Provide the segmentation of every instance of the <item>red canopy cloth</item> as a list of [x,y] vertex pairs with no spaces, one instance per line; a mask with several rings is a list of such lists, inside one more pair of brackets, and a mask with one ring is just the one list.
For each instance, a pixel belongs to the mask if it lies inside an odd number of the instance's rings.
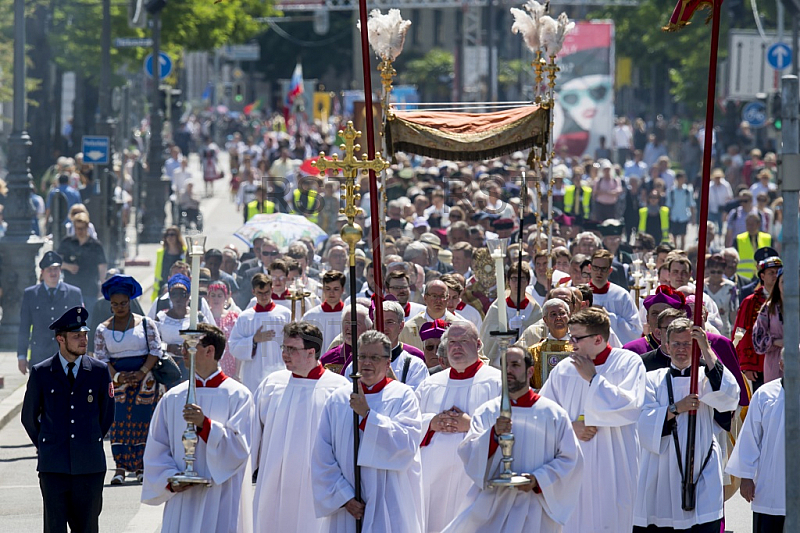
[[432,112],[426,111],[394,111],[388,115],[385,131],[388,155],[393,156],[395,152],[406,152],[446,160],[479,161],[498,157],[537,146],[545,148],[547,143],[549,110],[536,105],[531,105],[489,113]]

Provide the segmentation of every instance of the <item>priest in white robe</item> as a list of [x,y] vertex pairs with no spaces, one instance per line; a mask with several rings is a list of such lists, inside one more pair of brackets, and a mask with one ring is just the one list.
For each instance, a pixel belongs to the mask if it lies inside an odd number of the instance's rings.
[[[207,332],[196,348],[196,404],[186,404],[188,382],[184,382],[168,391],[158,403],[151,422],[144,454],[144,474],[141,502],[151,505],[165,504],[161,531],[165,533],[195,533],[199,531],[213,531],[217,533],[251,533],[252,529],[252,499],[250,457],[250,443],[253,408],[252,396],[248,389],[222,372],[218,365],[225,348],[225,335],[218,327],[200,323],[196,329]],[[211,487],[194,484],[170,483],[169,478],[184,471],[186,466],[182,437],[188,421],[196,426],[198,438],[194,468],[201,476],[211,481]]]
[[243,384],[254,392],[264,379],[274,372],[285,369],[280,348],[283,338],[283,326],[291,321],[290,311],[284,307],[278,306],[272,300],[272,280],[267,274],[259,273],[252,277],[253,293],[257,301],[254,307],[246,310],[238,317],[229,337],[229,346],[231,354],[242,362],[240,373]]
[[593,306],[605,309],[609,316],[611,328],[616,334],[623,345],[633,341],[641,337],[643,329],[637,307],[630,293],[623,288],[609,281],[613,259],[613,255],[606,250],[598,250],[592,255],[591,276],[590,286],[593,292]]
[[436,533],[440,531],[469,504],[466,495],[473,484],[457,454],[457,450],[470,428],[471,417],[477,408],[501,394],[501,372],[497,369],[484,364],[478,357],[481,342],[475,324],[456,320],[442,336],[442,342],[446,347],[449,369],[430,376],[416,390],[422,413],[423,438],[421,445],[424,509],[427,522],[425,532]]
[[[567,412],[550,399],[542,398],[531,389],[529,384],[534,371],[532,357],[520,347],[509,347],[507,354],[508,384],[512,415],[510,419],[500,416],[500,398],[489,401],[477,409],[471,423],[471,429],[457,450],[474,484],[467,497],[473,502],[446,527],[445,533],[482,533],[486,532],[525,533],[530,532],[559,533],[575,507],[580,486],[582,482],[583,456]],[[530,483],[514,488],[496,488],[489,485],[490,480],[499,476],[502,466],[497,436],[513,432],[514,440],[512,469],[530,479]]]
[[[670,366],[647,373],[645,403],[639,417],[638,428],[642,452],[634,516],[634,533],[646,533],[649,526],[673,530],[689,530],[698,533],[719,533],[723,514],[723,485],[720,449],[715,434],[714,410],[728,412],[736,409],[739,402],[739,387],[733,375],[718,359],[710,346],[704,330],[685,318],[677,318],[668,326],[662,349],[671,357]],[[693,410],[697,412],[693,480],[696,484],[695,508],[688,512],[682,508],[682,471],[684,467],[688,426],[688,412]],[[698,368],[698,394],[690,394],[693,339],[698,343],[705,364]]]
[[[362,520],[363,532],[386,533],[421,533],[425,531],[422,511],[421,472],[419,449],[422,427],[418,403],[412,388],[386,377],[390,364],[391,342],[383,333],[371,329],[358,338],[358,368],[362,376],[359,393],[354,393],[351,385],[337,389],[325,404],[313,449],[311,467],[316,516],[324,519],[322,530],[327,533],[355,533],[357,519]],[[355,498],[353,452],[354,412],[359,416],[360,442],[358,458],[361,474],[361,502]]]
[[[521,274],[518,270],[518,264],[514,263],[509,269],[506,275],[506,282],[509,289],[509,295],[498,295],[498,299],[493,302],[489,308],[480,329],[480,336],[484,343],[483,353],[488,357],[492,366],[499,367],[499,354],[497,341],[491,336],[489,332],[502,330],[519,332],[519,335],[542,318],[542,310],[539,304],[526,294],[523,289],[520,293],[520,302],[517,298],[517,290],[521,283],[523,288],[530,282],[531,274],[527,263],[523,263]],[[498,309],[499,305],[506,305],[507,323],[500,327]]]
[[335,337],[341,333],[342,327],[342,311],[344,307],[342,296],[346,279],[344,273],[334,270],[329,270],[322,275],[322,283],[324,300],[321,305],[316,306],[307,310],[306,314],[302,316],[302,320],[313,324],[322,330],[323,339],[322,348],[326,352]]
[[[785,485],[786,481],[785,452],[785,393],[783,379],[777,379],[760,386],[752,396],[746,418],[726,467],[726,473],[741,478],[740,493],[744,499],[751,503],[753,514],[753,533],[770,533],[783,531],[786,512]],[[783,372],[783,358],[779,364]]]
[[631,531],[633,524],[633,509],[638,471],[639,446],[636,428],[645,393],[645,369],[640,357],[632,352],[621,349],[612,349],[608,342],[610,328],[608,316],[602,309],[588,308],[570,316],[569,324],[570,340],[573,347],[573,355],[557,364],[540,391],[541,396],[554,400],[567,411],[581,445],[584,457],[584,472],[576,512],[571,515],[564,528],[567,533],[603,532],[614,533]]
[[348,384],[345,378],[324,368],[319,362],[322,348],[322,335],[319,328],[307,322],[294,322],[284,326],[283,354],[286,370],[274,372],[263,381],[254,395],[255,417],[253,425],[252,452],[253,466],[259,473],[255,492],[253,522],[255,532],[268,531],[320,533],[324,522],[314,513],[311,468],[311,452],[325,403],[335,390]]

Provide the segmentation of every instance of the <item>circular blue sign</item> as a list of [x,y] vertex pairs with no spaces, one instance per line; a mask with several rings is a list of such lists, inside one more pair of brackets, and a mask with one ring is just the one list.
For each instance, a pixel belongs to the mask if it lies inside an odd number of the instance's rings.
[[[159,66],[160,64],[159,75],[159,79],[162,80],[170,75],[173,67],[173,63],[169,55],[164,52],[160,52],[159,57],[160,57]],[[153,57],[151,52],[145,59],[144,66],[145,72],[149,77],[153,77]]]
[[752,128],[760,128],[765,126],[767,122],[767,111],[765,103],[758,101],[754,101],[745,105],[742,111],[742,120],[748,122]]

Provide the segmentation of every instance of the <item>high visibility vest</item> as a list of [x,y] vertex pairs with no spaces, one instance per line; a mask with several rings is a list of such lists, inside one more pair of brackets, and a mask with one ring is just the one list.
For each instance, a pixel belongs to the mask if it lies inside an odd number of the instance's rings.
[[[661,242],[669,242],[669,207],[664,206],[659,209],[662,235],[661,236]],[[646,229],[648,214],[648,207],[644,207],[639,209],[639,222],[638,229],[639,233],[645,233]],[[653,237],[656,238],[655,234]]]
[[[564,213],[572,215],[573,213],[575,198],[576,185],[569,185],[565,187],[564,204]],[[581,200],[582,206],[582,211],[581,216],[588,218],[591,207],[591,197],[592,191],[591,187],[585,186],[581,186],[582,192],[582,196]]]
[[[755,251],[752,246],[750,237],[748,233],[744,232],[736,236],[736,245],[739,255],[739,263],[737,269],[737,273],[747,279],[753,278],[757,271],[757,265],[754,257]],[[770,234],[763,232],[759,232],[757,238],[757,246],[760,248],[771,246],[772,239]]]
[[[163,247],[157,250],[155,269],[155,279],[151,297],[151,301],[155,301],[160,295],[160,291],[163,284],[166,280],[161,279],[163,260],[165,250]],[[183,253],[185,256],[186,250],[184,246]]]
[[267,214],[271,214],[275,212],[275,205],[273,202],[266,200],[262,202],[263,206],[263,210],[259,209],[258,200],[253,200],[247,204],[247,221],[257,214],[262,213]]
[[[305,212],[297,212],[295,213],[305,216],[310,221],[314,223],[318,223],[318,212],[315,211],[316,203],[317,191],[313,190],[309,190],[306,202],[306,208]],[[293,211],[296,211],[296,207],[300,201],[302,193],[299,188],[293,191],[293,206],[292,204]]]

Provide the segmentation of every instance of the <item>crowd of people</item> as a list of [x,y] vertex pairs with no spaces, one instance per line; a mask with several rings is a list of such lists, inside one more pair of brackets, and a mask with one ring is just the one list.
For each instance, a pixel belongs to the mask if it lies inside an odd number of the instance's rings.
[[[780,256],[780,219],[769,156],[753,153],[745,164],[733,152],[712,175],[710,224],[697,229],[697,167],[678,166],[654,128],[643,151],[615,143],[598,159],[560,154],[553,164],[552,209],[547,200],[547,183],[522,182],[527,153],[478,164],[452,163],[398,153],[386,176],[382,215],[372,213],[365,183],[358,224],[382,226],[380,242],[360,242],[351,275],[348,246],[338,233],[347,220],[337,213],[344,200],[338,178],[318,175],[308,160],[336,140],[315,128],[297,137],[273,130],[232,134],[222,148],[207,139],[198,143],[207,195],[219,179],[230,178],[231,196],[245,222],[257,213],[284,212],[302,215],[325,230],[325,239],[302,238],[281,247],[275,235],[256,233],[247,251],[227,242],[209,243],[198,279],[192,279],[182,230],[203,220],[198,187],[189,190],[197,216],[188,213],[186,157],[176,144],[165,166],[180,211],[191,218],[168,227],[156,258],[153,297],[145,303],[138,281],[105,266],[98,252],[81,251],[91,227],[84,213],[71,218],[75,235],[41,260],[42,282],[25,291],[18,351],[21,372],[31,372],[22,418],[40,452],[54,439],[76,438],[71,425],[46,413],[70,404],[87,428],[83,439],[110,437],[115,469],[110,484],[142,483],[142,502],[164,506],[163,531],[355,531],[356,519],[373,532],[552,531],[722,531],[725,500],[738,490],[752,504],[756,532],[780,532],[784,513],[782,396],[783,272]],[[87,490],[85,486],[53,476],[42,483],[46,524],[79,523],[64,506],[48,504],[56,490]],[[174,479],[186,466],[182,435],[188,421],[197,428],[195,470],[211,484],[206,488]],[[511,418],[501,415],[501,345],[495,331],[511,331],[517,338],[505,355]],[[514,433],[513,469],[523,475],[515,490],[496,485],[510,433]],[[202,334],[192,377],[180,331],[188,328],[194,308]],[[39,455],[40,473],[92,475],[90,493],[99,497],[97,461],[80,473]],[[693,479],[683,479],[689,412],[698,413]],[[510,238],[499,286],[488,241]],[[701,327],[694,325],[697,261],[705,261]],[[697,394],[690,393],[692,345],[702,351]],[[89,359],[107,372],[101,385],[80,378]],[[708,231],[707,249],[697,250],[695,231]],[[696,488],[693,502],[680,499],[686,483]],[[190,379],[198,386],[194,403],[185,402]],[[382,290],[382,325],[376,315],[377,291]],[[361,377],[356,393],[351,382],[354,362]],[[75,406],[70,398],[104,398]],[[197,303],[189,300],[193,284],[199,287]],[[356,425],[360,451],[353,456]]]

